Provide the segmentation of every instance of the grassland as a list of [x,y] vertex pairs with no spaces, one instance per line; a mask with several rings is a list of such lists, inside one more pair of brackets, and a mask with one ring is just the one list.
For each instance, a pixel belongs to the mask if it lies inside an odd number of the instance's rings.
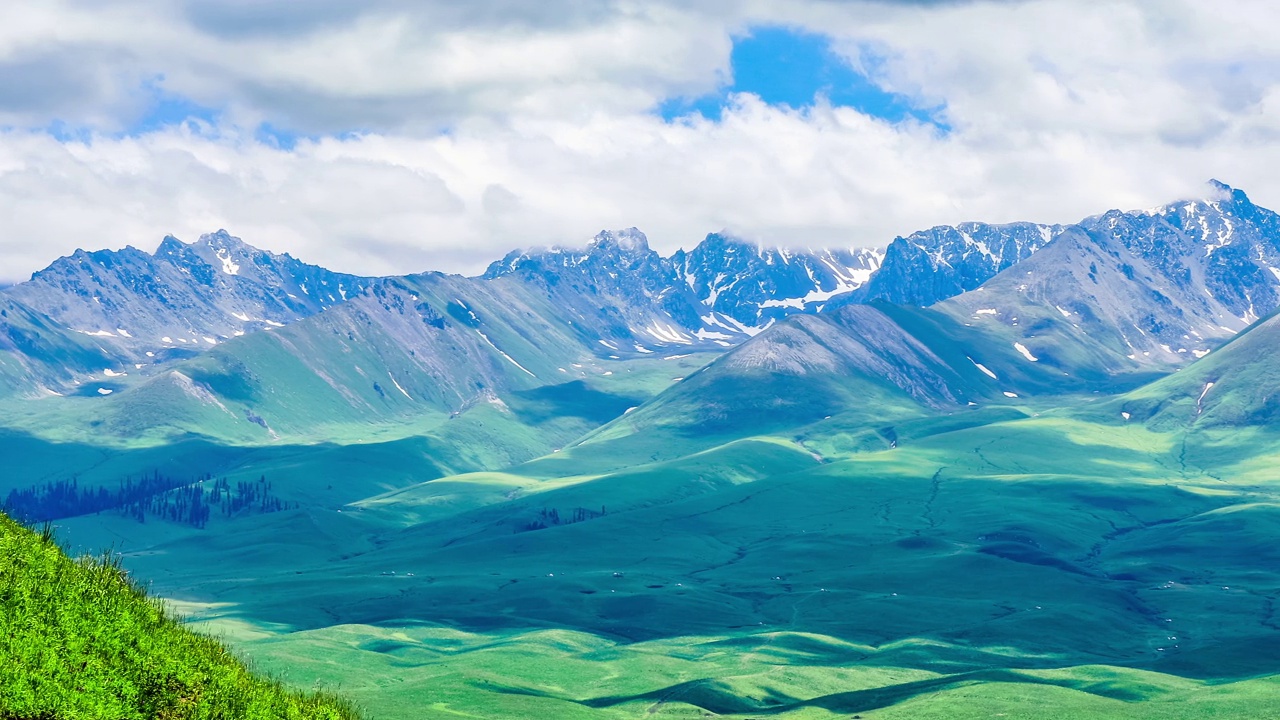
[[[126,562],[162,595],[187,602],[194,619],[294,685],[337,683],[378,717],[593,718],[661,716],[795,717],[1267,717],[1280,689],[1279,576],[1280,501],[1273,471],[1280,438],[1264,428],[1167,432],[1124,418],[1103,400],[1082,395],[1061,407],[1022,401],[868,429],[858,413],[834,415],[782,434],[729,439],[719,445],[669,434],[658,448],[615,428],[543,458],[495,472],[468,473],[412,483],[342,504],[231,520],[215,534],[127,524],[124,518],[80,518],[63,522],[72,536],[105,538],[132,532]],[[538,526],[549,508],[568,519],[577,507],[594,511],[579,521]]]
[[[338,681],[377,718],[555,718],[602,720],[643,717],[675,718],[712,717],[829,720],[853,718],[1274,718],[1280,675],[1216,683],[1139,669],[1107,665],[1041,667],[1047,658],[1021,655],[1008,648],[974,648],[925,639],[907,639],[875,647],[821,635],[789,632],[678,637],[633,644],[566,630],[472,633],[430,625],[394,627],[348,625],[279,636],[262,635],[240,644],[264,666],[301,681]],[[232,632],[232,626],[214,621],[202,626]]]
[[0,718],[152,719],[157,718],[257,718],[353,720],[358,716],[352,705],[331,695],[287,690],[278,683],[255,676],[221,643],[190,631],[128,579],[117,562],[109,558],[70,560],[53,542],[51,533],[36,534],[0,515],[0,693]]
[[[1280,489],[1274,476],[1280,437],[1265,425],[1203,425],[1135,411],[1151,391],[1010,398],[951,412],[932,412],[889,390],[862,391],[837,381],[788,392],[785,418],[761,403],[787,389],[763,383],[739,391],[748,411],[718,410],[711,432],[680,395],[663,396],[570,442],[565,439],[661,392],[682,360],[658,360],[610,375],[517,393],[421,432],[408,427],[370,441],[228,445],[204,437],[123,449],[13,435],[6,441],[23,472],[73,463],[95,483],[133,467],[206,464],[234,478],[267,473],[296,510],[220,519],[206,531],[103,514],[58,521],[79,547],[120,546],[130,570],[208,629],[293,686],[338,685],[377,717],[590,718],[727,716],[736,718],[1051,717],[1269,717],[1280,691],[1280,549]],[[1194,412],[1196,398],[1180,397],[1161,408]],[[500,447],[505,434],[521,452],[519,458]],[[1016,371],[991,361],[1002,378]]]

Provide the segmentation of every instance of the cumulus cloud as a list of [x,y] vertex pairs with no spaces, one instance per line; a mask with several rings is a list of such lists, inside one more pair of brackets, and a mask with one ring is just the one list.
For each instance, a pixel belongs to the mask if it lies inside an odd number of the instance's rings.
[[[340,269],[375,274],[434,269],[473,272],[514,246],[579,242],[601,228],[637,225],[663,250],[695,244],[705,232],[726,229],[764,242],[800,245],[878,245],[922,227],[971,219],[1069,221],[1113,207],[1142,207],[1198,193],[1210,175],[1238,185],[1265,204],[1280,205],[1280,52],[1269,39],[1280,26],[1280,9],[1256,0],[1235,0],[1209,9],[1193,2],[874,2],[723,0],[687,7],[653,2],[417,3],[377,0],[363,4],[191,0],[62,2],[0,13],[0,81],[0,158],[0,282],[17,280],[76,247],[153,246],[166,231],[188,239],[222,226],[256,244]],[[652,111],[664,99],[705,93],[729,83],[731,38],[763,23],[830,35],[835,50],[881,86],[937,111],[949,130],[910,120],[894,124],[845,107],[775,108],[748,94],[735,95],[718,122],[693,116],[666,122]],[[217,120],[127,132],[146,110],[151,86],[220,111]],[[282,147],[254,132],[260,121],[305,134],[294,146]],[[54,119],[86,129],[78,139],[61,141],[41,129]]]

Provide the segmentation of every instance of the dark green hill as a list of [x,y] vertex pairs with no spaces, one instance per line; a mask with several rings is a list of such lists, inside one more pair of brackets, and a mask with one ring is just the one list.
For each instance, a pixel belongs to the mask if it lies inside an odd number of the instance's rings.
[[187,630],[127,578],[114,560],[68,559],[47,533],[37,534],[0,515],[0,718],[27,719],[83,718],[88,719],[270,718],[346,720],[359,717],[350,705],[332,696],[289,691],[277,683],[254,676],[219,642]]

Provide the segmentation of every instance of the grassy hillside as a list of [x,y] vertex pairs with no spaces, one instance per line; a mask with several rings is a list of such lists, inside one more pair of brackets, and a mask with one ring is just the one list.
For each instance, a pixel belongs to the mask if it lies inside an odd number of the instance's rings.
[[186,629],[125,576],[113,560],[68,559],[47,533],[37,534],[0,515],[0,718],[170,719],[189,718],[271,718],[345,720],[359,717],[351,705],[333,696],[289,691],[278,683],[255,676],[220,643]]

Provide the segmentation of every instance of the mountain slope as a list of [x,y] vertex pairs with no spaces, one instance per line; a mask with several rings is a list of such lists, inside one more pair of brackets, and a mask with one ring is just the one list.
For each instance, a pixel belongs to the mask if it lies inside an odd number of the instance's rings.
[[[940,228],[899,241],[867,284],[814,317],[794,317],[750,339],[702,371],[597,435],[615,437],[675,426],[688,433],[707,432],[728,422],[740,436],[803,424],[858,408],[879,407],[882,415],[951,413],[960,408],[1029,395],[1058,395],[1082,391],[1117,392],[1138,386],[1207,354],[1246,325],[1257,311],[1274,309],[1280,273],[1271,260],[1280,257],[1280,218],[1252,204],[1244,194],[1217,184],[1208,200],[1178,202],[1146,212],[1110,212],[1069,227],[1025,225]],[[986,278],[979,286],[924,310],[849,304],[856,299],[894,287],[913,287],[915,300],[926,301]],[[930,280],[915,286],[903,266]],[[1017,258],[1025,258],[990,277],[985,274]],[[863,412],[861,422],[871,422],[871,413]]]
[[0,716],[16,718],[116,718],[134,720],[229,717],[354,719],[358,715],[348,704],[328,695],[296,692],[252,675],[221,643],[183,628],[165,609],[129,580],[116,561],[70,560],[47,535],[39,536],[0,514],[0,626],[5,662],[0,665]]
[[1123,396],[1108,405],[1112,413],[1125,413],[1125,419],[1149,424],[1152,428],[1198,430],[1255,428],[1270,429],[1280,418],[1280,369],[1273,360],[1280,351],[1280,316],[1274,313],[1246,330],[1217,350],[1183,370]]
[[57,393],[54,389],[72,386],[80,379],[107,369],[120,367],[120,360],[94,339],[66,331],[51,319],[12,299],[0,295],[0,397],[13,395],[30,398],[46,397]]
[[1021,223],[999,225],[971,222],[953,226],[941,226],[897,238],[886,247],[882,265],[863,287],[845,301],[864,302],[877,299],[899,304],[927,306],[976,288],[998,273],[1029,257],[1062,231],[1062,226]]
[[313,441],[444,432],[470,452],[508,462],[549,451],[647,399],[678,376],[706,361],[706,356],[683,347],[678,354],[633,351],[626,357],[616,354],[585,321],[559,313],[553,297],[515,277],[484,280],[434,273],[375,281],[365,293],[323,313],[282,327],[233,339],[149,376],[117,378],[123,387],[98,405],[99,431],[121,437],[192,432],[244,442],[272,442],[283,436]]
[[855,290],[867,281],[880,265],[882,253],[879,249],[798,249],[768,248],[720,234],[710,234],[691,251],[678,250],[669,260],[679,281],[685,282],[708,311],[730,319],[733,324],[748,327],[763,327],[790,314],[801,311],[816,312],[830,298]]
[[583,249],[554,248],[549,250],[515,251],[491,265],[481,279],[508,285],[518,282],[538,290],[551,300],[562,316],[616,351],[631,353],[648,351],[648,346],[709,344],[695,333],[702,325],[700,304],[686,286],[678,281],[669,263],[649,247],[646,237],[634,227],[626,230],[601,232]]
[[976,290],[941,304],[939,308],[976,325],[1000,326],[1015,335],[1031,357],[1063,371],[1097,377],[1143,366],[1154,371],[1186,365],[1218,346],[1280,303],[1280,217],[1251,203],[1243,193],[1218,185],[1215,199],[1177,202],[1151,211],[1131,213],[1112,211],[1064,230],[1053,242],[1021,263],[1001,273]]
[[792,250],[770,248],[721,234],[710,234],[691,251],[679,250],[667,259],[650,249],[643,234],[633,229],[600,233],[583,249],[556,248],[514,252],[489,267],[484,279],[514,276],[545,289],[581,317],[608,312],[601,325],[610,332],[604,336],[627,350],[634,343],[695,344],[721,348],[733,346],[779,319],[798,312],[817,312],[829,298],[857,289],[880,264],[878,250]]
[[220,230],[188,245],[169,235],[152,254],[130,247],[117,251],[77,252],[34,274],[30,280],[3,291],[8,296],[45,313],[65,327],[100,340],[136,362],[145,363],[186,355],[247,332],[281,326],[331,307],[360,292],[368,285],[368,279],[329,271],[285,256],[259,250]]
[[[797,315],[773,326],[673,386],[654,399],[587,437],[586,442],[651,445],[654,434],[671,438],[665,449],[670,452],[689,452],[696,447],[764,433],[793,434],[814,423],[827,429],[846,428],[852,434],[879,430],[907,420],[962,414],[977,406],[1000,405],[1024,395],[1079,392],[1101,386],[1040,364],[1028,362],[1001,329],[969,327],[944,311],[879,304],[853,305],[815,315]],[[882,434],[885,445],[893,442],[892,433]]]

